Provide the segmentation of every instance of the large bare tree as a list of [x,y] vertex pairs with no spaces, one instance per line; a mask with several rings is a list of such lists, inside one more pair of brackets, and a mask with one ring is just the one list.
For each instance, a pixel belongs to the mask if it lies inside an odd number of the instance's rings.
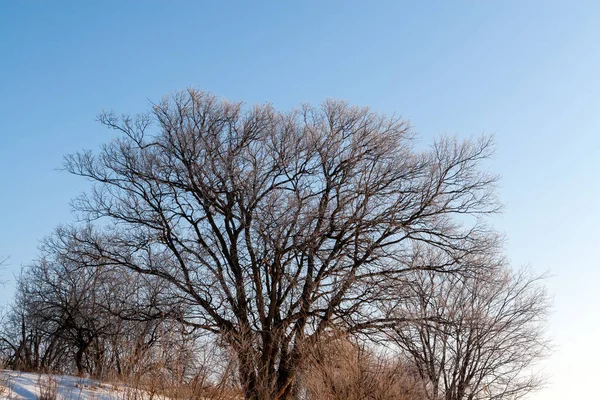
[[96,182],[93,190],[73,203],[83,217],[108,227],[103,233],[80,235],[77,239],[104,264],[117,265],[160,278],[178,302],[193,311],[181,316],[188,324],[214,332],[235,351],[246,399],[286,399],[292,396],[304,349],[332,325],[352,333],[387,325],[396,318],[375,306],[390,293],[388,284],[412,268],[409,260],[416,242],[441,249],[455,260],[486,247],[487,228],[480,217],[498,210],[493,188],[496,178],[482,170],[480,162],[491,154],[490,139],[460,142],[449,138],[435,142],[428,150],[415,151],[413,134],[407,122],[333,100],[318,107],[305,106],[290,112],[281,112],[268,105],[246,107],[191,89],[165,98],[147,113],[133,117],[102,114],[99,121],[122,134],[96,153],[86,151],[66,157],[66,170]]

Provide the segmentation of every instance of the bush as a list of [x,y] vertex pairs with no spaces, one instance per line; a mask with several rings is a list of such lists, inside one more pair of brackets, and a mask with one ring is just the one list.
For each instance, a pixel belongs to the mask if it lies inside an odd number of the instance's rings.
[[307,400],[419,400],[423,398],[421,390],[422,383],[411,369],[404,364],[375,353],[374,350],[346,339],[335,339],[326,344],[318,346],[313,351],[301,379],[301,398]]

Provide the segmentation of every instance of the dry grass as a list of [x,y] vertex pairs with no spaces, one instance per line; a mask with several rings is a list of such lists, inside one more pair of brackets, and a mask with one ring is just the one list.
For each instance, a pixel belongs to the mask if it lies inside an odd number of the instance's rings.
[[58,400],[58,391],[59,387],[58,382],[54,378],[50,376],[46,376],[42,375],[38,380],[37,384],[39,392],[38,399],[41,400]]
[[142,376],[131,377],[112,380],[112,388],[119,396],[114,400],[160,400],[164,399],[175,400],[226,400],[237,399],[239,396],[239,390],[233,389],[227,385],[222,385],[218,382],[215,383],[208,380],[204,373],[199,373],[192,377],[185,377],[173,375],[171,371],[158,369],[150,372],[147,372]]
[[424,398],[421,390],[422,386],[420,380],[408,369],[402,364],[381,355],[377,355],[371,350],[365,347],[344,339],[335,339],[324,345],[319,346],[313,350],[308,365],[300,380],[304,398],[308,400],[420,400]]
[[0,371],[0,397],[9,398],[12,394],[13,384],[13,380],[10,374],[9,374],[4,371]]

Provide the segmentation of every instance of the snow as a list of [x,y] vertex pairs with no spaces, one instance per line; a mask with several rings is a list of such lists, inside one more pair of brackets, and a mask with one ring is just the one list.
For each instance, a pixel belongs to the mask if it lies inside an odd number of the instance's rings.
[[[103,383],[95,380],[70,376],[60,375],[48,375],[33,373],[27,373],[5,370],[0,370],[0,400],[9,399],[26,399],[34,400],[39,399],[40,387],[48,387],[48,382],[55,381],[58,386],[56,400],[139,400],[144,398],[149,399],[150,397],[147,393],[143,395],[140,392],[122,385]],[[159,400],[160,396],[153,396],[154,399]]]

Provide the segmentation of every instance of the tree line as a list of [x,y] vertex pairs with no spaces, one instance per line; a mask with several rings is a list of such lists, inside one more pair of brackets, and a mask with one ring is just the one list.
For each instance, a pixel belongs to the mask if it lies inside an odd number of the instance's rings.
[[[520,398],[542,384],[531,368],[550,348],[542,330],[549,305],[541,277],[512,269],[503,256],[501,238],[489,225],[488,216],[501,210],[495,189],[498,177],[485,171],[483,163],[494,151],[491,138],[461,141],[447,137],[436,141],[427,150],[416,150],[416,136],[407,121],[335,100],[282,113],[270,105],[247,107],[192,89],[169,96],[153,106],[149,112],[135,116],[104,113],[98,119],[119,136],[98,149],[65,156],[65,170],[92,182],[92,189],[72,202],[82,224],[59,227],[40,247],[40,258],[22,270],[13,307],[5,314],[2,335],[4,358],[13,368],[70,371],[80,374],[138,376],[153,365],[185,382],[202,374],[205,384],[237,386],[246,399],[336,398],[332,377],[355,376],[330,362],[325,371],[321,362],[326,346],[340,345],[371,368],[383,368],[419,388],[419,398],[457,400]],[[209,351],[226,361],[209,371],[201,356]],[[364,394],[364,398],[407,398],[408,389],[386,397]],[[383,347],[388,357],[381,361]]]

